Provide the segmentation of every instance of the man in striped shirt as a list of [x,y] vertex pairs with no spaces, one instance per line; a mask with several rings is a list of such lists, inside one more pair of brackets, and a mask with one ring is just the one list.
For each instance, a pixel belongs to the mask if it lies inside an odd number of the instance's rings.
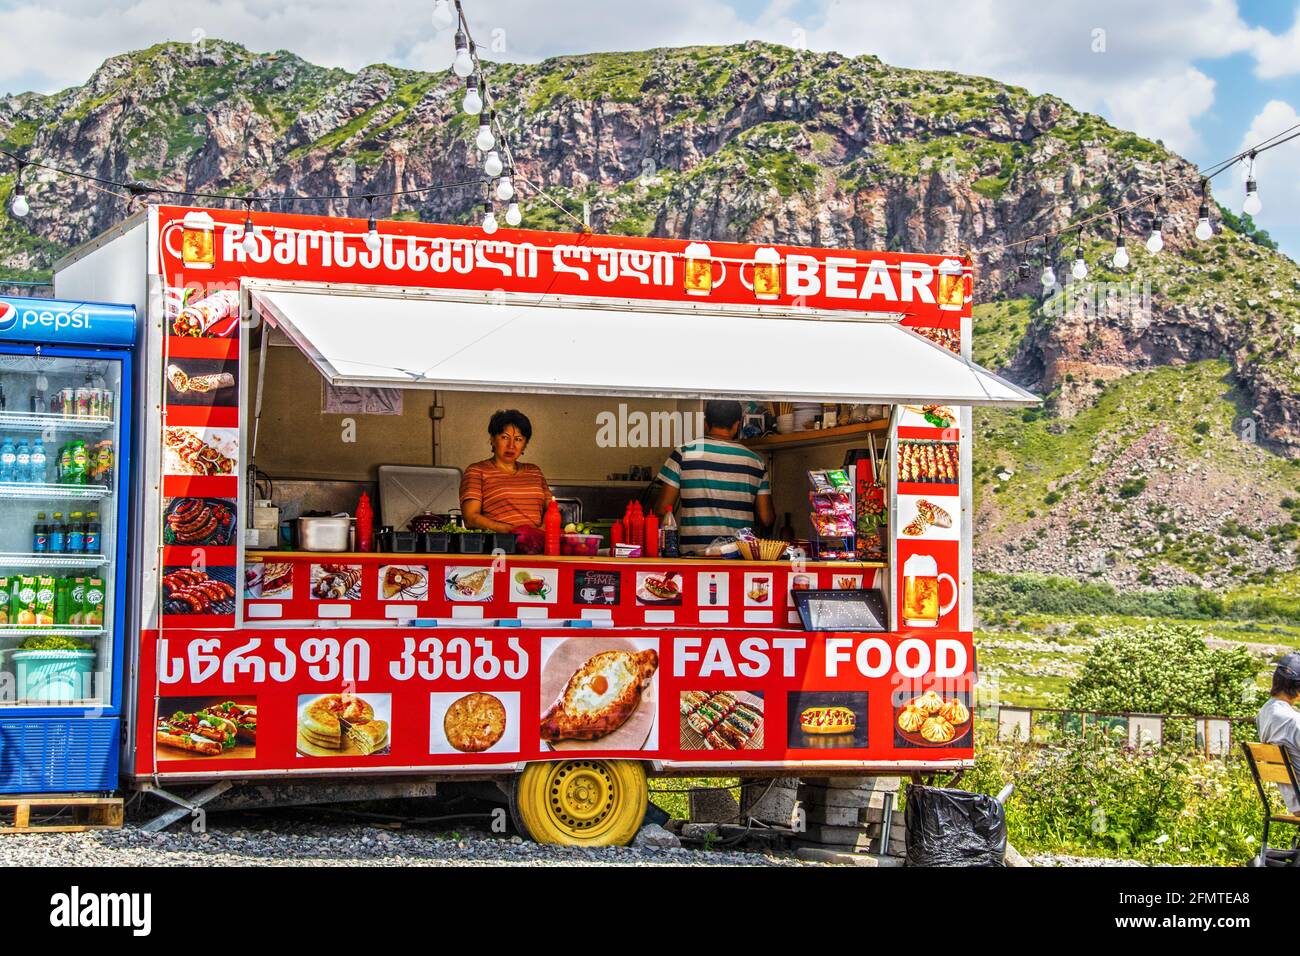
[[676,505],[682,554],[696,554],[704,551],[716,538],[733,536],[740,528],[753,527],[757,531],[770,528],[774,522],[774,512],[765,462],[761,457],[737,442],[743,413],[739,402],[718,400],[705,403],[705,436],[674,450],[657,475],[664,487],[655,510],[661,518]]

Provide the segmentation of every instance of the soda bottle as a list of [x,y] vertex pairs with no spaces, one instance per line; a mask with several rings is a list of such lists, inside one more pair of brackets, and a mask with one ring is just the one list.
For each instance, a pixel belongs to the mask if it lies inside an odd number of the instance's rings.
[[664,516],[660,528],[660,556],[670,558],[680,558],[680,537],[679,528],[673,512],[669,510]]
[[7,483],[16,481],[15,475],[16,465],[16,452],[11,438],[6,437],[0,444],[0,482]]
[[71,463],[66,479],[69,484],[82,485],[86,484],[87,462],[87,451],[84,440],[76,440],[71,443]]
[[79,554],[84,552],[85,542],[85,531],[83,523],[84,516],[82,512],[71,512],[65,543],[65,549],[68,553]]
[[30,449],[26,439],[20,439],[15,454],[14,481],[18,483],[31,483],[31,473]]
[[31,481],[35,483],[46,483],[47,458],[43,444],[43,440],[38,438],[34,443],[30,457]]
[[38,512],[33,531],[33,543],[32,552],[38,554],[47,553],[49,549],[48,534],[48,529],[46,523],[46,512]]
[[62,512],[54,512],[53,520],[48,530],[48,549],[50,553],[58,554],[66,552],[66,544],[67,532]]
[[101,529],[98,512],[90,512],[87,517],[84,539],[84,552],[88,554],[99,554],[101,550]]

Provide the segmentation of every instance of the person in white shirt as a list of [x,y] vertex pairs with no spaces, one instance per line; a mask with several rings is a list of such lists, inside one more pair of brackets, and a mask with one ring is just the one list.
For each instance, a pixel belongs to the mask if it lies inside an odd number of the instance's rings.
[[[1273,677],[1270,699],[1263,705],[1256,718],[1258,738],[1263,743],[1278,745],[1286,751],[1293,767],[1300,770],[1300,712],[1294,707],[1300,696],[1300,653],[1290,653],[1283,656],[1277,666]],[[1279,790],[1290,813],[1300,813],[1300,797],[1293,786],[1278,784]]]

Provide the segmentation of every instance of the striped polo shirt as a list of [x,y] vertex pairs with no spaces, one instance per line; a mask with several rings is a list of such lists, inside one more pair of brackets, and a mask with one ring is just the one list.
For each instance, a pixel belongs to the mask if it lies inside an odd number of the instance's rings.
[[734,535],[737,530],[752,525],[755,519],[754,502],[758,494],[771,494],[764,458],[736,442],[706,436],[680,447],[669,456],[658,476],[664,484],[679,489],[678,517],[681,548],[685,554],[703,550],[716,538]]
[[469,465],[464,472],[460,489],[462,508],[467,500],[480,500],[482,514],[491,519],[504,522],[514,527],[525,526],[540,527],[546,506],[551,497],[550,490],[540,468],[532,464],[519,463],[516,473],[509,475],[496,466],[492,457]]

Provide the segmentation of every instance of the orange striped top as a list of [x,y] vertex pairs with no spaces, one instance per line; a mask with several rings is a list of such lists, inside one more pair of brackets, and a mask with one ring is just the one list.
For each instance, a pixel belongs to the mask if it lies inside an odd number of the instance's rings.
[[507,523],[514,527],[525,525],[540,528],[546,504],[552,496],[541,469],[531,464],[519,463],[516,474],[507,474],[496,466],[493,458],[471,463],[465,470],[460,487],[462,510],[467,500],[481,501],[481,513],[490,519]]

